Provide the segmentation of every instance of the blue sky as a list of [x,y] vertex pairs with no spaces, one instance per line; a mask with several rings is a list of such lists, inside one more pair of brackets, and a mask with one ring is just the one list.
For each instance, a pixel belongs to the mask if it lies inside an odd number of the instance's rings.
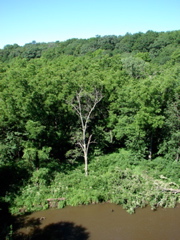
[[145,32],[149,30],[162,31],[180,30],[180,0],[0,0],[0,48],[2,48],[6,45],[16,43],[20,45],[34,41],[39,42],[44,42],[63,41],[72,38],[87,38],[94,37],[97,35],[123,35],[127,33]]

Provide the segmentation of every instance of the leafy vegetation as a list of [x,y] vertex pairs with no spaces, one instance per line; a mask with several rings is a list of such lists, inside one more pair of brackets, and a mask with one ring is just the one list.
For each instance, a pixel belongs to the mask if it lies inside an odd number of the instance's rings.
[[[149,31],[145,33],[127,34],[123,36],[98,36],[88,39],[71,39],[64,42],[46,43],[40,43],[32,42],[24,46],[8,45],[0,50],[0,178],[1,182],[0,203],[1,211],[8,215],[28,211],[34,211],[54,206],[59,207],[70,205],[86,204],[107,201],[123,205],[129,212],[133,212],[137,206],[142,207],[148,204],[153,208],[158,206],[173,207],[179,200],[180,120],[180,103],[179,99],[180,91],[180,31],[164,32],[157,32]],[[3,229],[10,229],[10,223],[3,222]],[[88,177],[87,174],[87,165],[89,170]],[[85,170],[84,165],[83,157],[85,161]]]
[[[135,162],[133,162],[133,153],[121,149],[120,153],[115,153],[104,156],[95,157],[89,165],[89,175],[87,178],[84,174],[83,166],[81,165],[72,170],[68,170],[66,173],[58,170],[54,175],[53,179],[48,184],[49,174],[47,168],[42,168],[34,172],[27,185],[21,189],[19,193],[15,198],[11,210],[13,213],[35,211],[42,209],[46,209],[49,207],[48,200],[52,199],[51,205],[62,208],[66,205],[75,206],[81,204],[93,204],[101,202],[110,202],[123,205],[124,208],[130,213],[134,212],[137,207],[143,207],[150,203],[152,209],[153,209],[159,206],[164,207],[174,207],[180,200],[178,194],[167,191],[171,189],[179,189],[179,179],[174,178],[174,172],[178,165],[174,166],[174,169],[169,170],[169,178],[162,175],[163,163],[159,163],[159,169],[152,170],[153,167],[144,160],[144,164],[139,165]],[[58,200],[61,196],[62,200]],[[158,160],[156,160],[156,165],[157,165]]]

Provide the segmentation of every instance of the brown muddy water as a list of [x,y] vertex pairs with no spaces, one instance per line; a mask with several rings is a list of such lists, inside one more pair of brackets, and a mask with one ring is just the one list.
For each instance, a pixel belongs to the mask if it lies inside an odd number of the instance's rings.
[[164,209],[160,208],[154,212],[148,207],[141,209],[137,209],[136,214],[129,214],[118,205],[107,203],[93,205],[72,207],[66,207],[63,209],[51,209],[39,212],[35,212],[30,215],[21,217],[18,219],[19,223],[19,228],[15,235],[14,239],[19,239],[46,240],[180,240],[180,205],[173,209]]

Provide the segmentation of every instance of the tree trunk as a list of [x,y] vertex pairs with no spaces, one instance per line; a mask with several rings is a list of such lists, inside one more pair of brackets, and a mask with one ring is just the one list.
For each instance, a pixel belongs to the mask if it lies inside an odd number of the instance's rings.
[[85,176],[88,176],[88,160],[87,151],[84,151],[84,155],[85,169]]
[[153,134],[151,134],[150,141],[149,153],[148,158],[150,160],[152,160],[152,150],[153,138]]
[[176,158],[176,162],[180,161],[179,160],[179,153],[177,153]]

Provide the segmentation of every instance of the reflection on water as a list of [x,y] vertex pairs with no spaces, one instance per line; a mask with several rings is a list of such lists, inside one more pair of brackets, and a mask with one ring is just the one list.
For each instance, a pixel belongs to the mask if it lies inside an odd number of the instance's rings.
[[14,239],[19,240],[31,239],[34,240],[38,239],[41,240],[63,240],[104,240],[180,240],[180,234],[179,221],[180,217],[180,206],[178,206],[174,209],[159,209],[156,211],[152,211],[149,207],[142,209],[137,209],[136,213],[131,215],[121,208],[123,207],[113,204],[106,203],[94,205],[73,207],[67,207],[63,209],[51,209],[44,211],[34,213],[28,216],[18,218],[17,225],[18,230],[15,235]]
[[[35,240],[83,240],[88,240],[89,238],[89,234],[86,229],[81,226],[78,226],[71,222],[65,222],[53,223],[48,225],[41,229],[37,224],[37,220],[36,219],[32,219],[31,224],[30,222],[31,229],[28,230],[28,233],[21,232],[14,234],[14,235],[13,239],[18,240],[30,240],[28,239]],[[25,225],[28,227],[28,224]],[[34,220],[34,224],[33,226],[33,222]]]

